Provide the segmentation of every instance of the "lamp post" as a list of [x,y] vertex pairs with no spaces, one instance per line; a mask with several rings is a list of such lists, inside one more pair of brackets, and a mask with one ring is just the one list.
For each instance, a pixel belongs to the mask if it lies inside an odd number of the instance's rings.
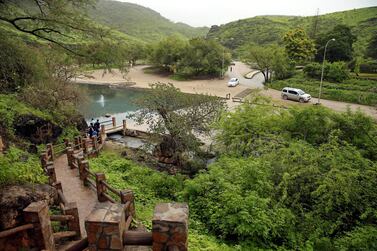
[[328,40],[325,46],[323,59],[321,75],[320,85],[319,92],[318,100],[317,105],[321,105],[320,104],[322,89],[324,73],[324,65],[326,56],[327,48],[328,44],[332,41],[336,41],[335,40],[333,37],[332,39]]

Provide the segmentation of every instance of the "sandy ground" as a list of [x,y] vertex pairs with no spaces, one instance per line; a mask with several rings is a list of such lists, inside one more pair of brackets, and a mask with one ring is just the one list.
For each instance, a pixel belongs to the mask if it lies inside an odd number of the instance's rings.
[[[269,89],[267,90],[263,89],[263,78],[262,74],[257,74],[252,80],[243,78],[243,76],[252,70],[238,61],[235,66],[228,70],[224,79],[177,81],[171,79],[163,75],[147,74],[142,70],[148,66],[138,66],[131,68],[129,72],[125,77],[117,70],[113,70],[112,73],[103,74],[103,70],[96,70],[86,74],[85,77],[76,79],[74,80],[79,83],[98,84],[127,85],[132,84],[132,87],[143,88],[149,88],[149,85],[158,82],[171,83],[182,91],[188,93],[197,93],[215,95],[215,96],[224,97],[229,94],[233,97],[244,90],[249,88],[256,89],[261,89],[261,94],[271,97],[275,103],[284,104],[285,106],[296,105],[312,105],[318,101],[314,99],[310,102],[306,104],[300,104],[296,102],[281,100],[280,91]],[[321,104],[336,111],[346,111],[348,108],[354,111],[359,110],[377,119],[377,108],[373,107],[336,101],[325,100],[321,99]],[[227,87],[227,82],[232,77],[236,77],[240,79],[240,85],[231,88]],[[229,108],[232,109],[240,104],[229,101],[227,103]]]

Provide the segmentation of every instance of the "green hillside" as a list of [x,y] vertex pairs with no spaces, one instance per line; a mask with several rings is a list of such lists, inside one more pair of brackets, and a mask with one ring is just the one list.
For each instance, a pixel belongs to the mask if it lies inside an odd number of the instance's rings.
[[[300,27],[305,29],[310,36],[314,37],[318,36],[322,33],[328,31],[338,24],[344,24],[350,26],[354,34],[358,37],[358,42],[354,45],[363,48],[370,39],[372,32],[377,32],[377,7],[364,8],[322,15],[317,19],[313,16],[309,17],[289,16],[260,16],[252,18],[240,20],[219,26],[212,26],[207,36],[210,38],[218,38],[227,46],[231,48],[236,48],[247,43],[254,43],[262,45],[281,42],[281,38],[284,33],[291,29]],[[316,25],[316,20],[318,20]]]
[[197,28],[181,23],[175,23],[163,17],[158,13],[148,8],[135,4],[123,2],[104,0],[100,0],[94,9],[90,9],[89,13],[92,18],[99,23],[113,28],[130,35],[148,42],[152,42],[160,39],[166,36],[174,34],[179,34],[188,38],[201,36],[205,36],[208,31],[208,27]]

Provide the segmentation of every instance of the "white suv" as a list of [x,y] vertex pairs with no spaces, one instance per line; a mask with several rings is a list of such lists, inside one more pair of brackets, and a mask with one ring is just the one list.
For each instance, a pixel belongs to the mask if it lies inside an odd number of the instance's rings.
[[287,99],[298,101],[301,103],[308,102],[311,100],[311,96],[300,89],[299,89],[287,87],[283,88],[281,95],[284,100],[289,100]]

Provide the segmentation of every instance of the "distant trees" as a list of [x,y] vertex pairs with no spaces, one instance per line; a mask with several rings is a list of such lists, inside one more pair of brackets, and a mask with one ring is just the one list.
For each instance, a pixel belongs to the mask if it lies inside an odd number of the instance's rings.
[[197,38],[187,41],[175,36],[171,36],[161,41],[154,46],[151,58],[150,59],[154,65],[164,68],[172,73],[185,77],[208,76],[219,76],[222,69],[223,61],[224,58],[224,67],[228,66],[230,62],[230,56],[220,44],[212,40],[206,40],[201,38]]
[[291,66],[288,58],[285,52],[280,48],[276,46],[264,46],[250,45],[243,48],[242,53],[242,58],[244,62],[254,69],[260,70],[263,75],[265,79],[265,83],[269,83],[271,80],[273,75],[279,78],[283,78],[291,73]]
[[367,53],[367,56],[375,60],[377,60],[377,33],[376,31],[373,35],[371,40],[367,48],[366,55]]
[[[335,82],[341,82],[345,80],[350,78],[350,72],[347,66],[344,62],[336,62],[332,63],[326,62],[324,66],[324,79],[328,81]],[[318,81],[321,77],[322,69],[322,64],[318,63],[312,63],[305,66],[304,71],[307,76],[318,79]]]
[[322,61],[323,57],[324,51],[325,46],[328,40],[335,38],[335,41],[331,42],[327,48],[326,59],[331,62],[340,61],[345,61],[350,62],[353,58],[353,51],[352,47],[354,42],[356,41],[356,37],[352,33],[350,27],[343,25],[337,25],[330,31],[318,37],[316,42],[317,46],[317,53],[315,59],[318,61]]
[[292,30],[286,33],[283,37],[284,46],[289,58],[294,61],[298,63],[307,61],[311,60],[314,56],[315,52],[315,45],[314,41],[310,39],[304,30],[300,28],[297,29],[293,30]]

